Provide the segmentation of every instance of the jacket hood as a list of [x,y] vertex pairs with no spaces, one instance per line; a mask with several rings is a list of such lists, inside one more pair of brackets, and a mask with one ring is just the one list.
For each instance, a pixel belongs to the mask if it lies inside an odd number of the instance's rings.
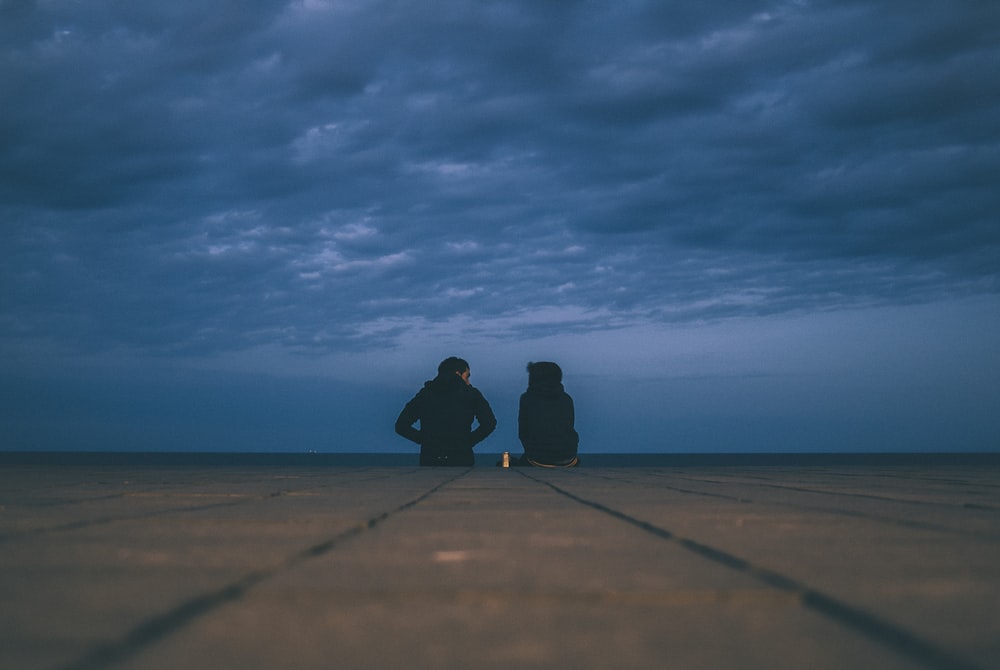
[[541,382],[537,382],[528,386],[527,392],[532,393],[536,393],[540,395],[551,396],[560,395],[564,393],[564,387],[561,382],[553,381],[543,381]]
[[460,392],[467,386],[463,379],[454,374],[448,374],[444,375],[440,375],[431,380],[425,382],[424,388],[431,392],[442,394],[450,394]]

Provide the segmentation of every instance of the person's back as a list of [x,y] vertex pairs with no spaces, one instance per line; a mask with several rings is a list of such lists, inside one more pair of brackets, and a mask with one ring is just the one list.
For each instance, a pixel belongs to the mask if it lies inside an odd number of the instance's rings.
[[528,389],[521,395],[519,406],[518,434],[525,451],[521,464],[567,466],[576,464],[579,438],[575,428],[575,410],[572,398],[565,392],[562,382],[562,372],[557,364],[549,362],[528,363],[529,381]]
[[[469,383],[469,366],[463,359],[449,358],[441,363],[437,377],[425,383],[424,387],[407,403],[396,421],[395,429],[398,434],[421,445],[420,465],[449,465],[474,466],[473,447],[488,436],[496,428],[496,419],[485,397]],[[421,422],[419,431],[412,426],[417,421]],[[478,427],[472,431],[473,421],[478,421]]]

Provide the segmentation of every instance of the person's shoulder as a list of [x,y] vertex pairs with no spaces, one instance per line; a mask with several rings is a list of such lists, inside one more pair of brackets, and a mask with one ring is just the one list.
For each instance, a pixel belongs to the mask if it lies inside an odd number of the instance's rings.
[[475,401],[480,402],[478,401],[484,402],[488,404],[484,394],[477,388],[471,385],[466,386],[466,391]]
[[421,388],[417,390],[413,397],[414,400],[426,397],[428,394],[433,393],[433,390],[431,382],[426,382]]

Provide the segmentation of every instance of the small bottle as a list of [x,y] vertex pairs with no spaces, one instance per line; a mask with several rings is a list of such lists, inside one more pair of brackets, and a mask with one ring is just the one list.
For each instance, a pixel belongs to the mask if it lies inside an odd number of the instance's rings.
[[505,451],[502,455],[502,468],[510,468],[510,459],[509,452]]

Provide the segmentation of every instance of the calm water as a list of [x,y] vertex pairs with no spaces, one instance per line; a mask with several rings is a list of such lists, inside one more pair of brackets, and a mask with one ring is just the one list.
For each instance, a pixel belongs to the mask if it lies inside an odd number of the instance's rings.
[[[17,452],[0,452],[0,465],[46,464],[53,465],[196,466],[259,466],[263,467],[304,466],[330,467],[363,466],[409,467],[417,465],[417,453],[235,453],[157,452]],[[1000,465],[1000,452],[976,453],[879,453],[875,454],[843,453],[753,453],[731,454],[646,453],[638,454],[610,453],[581,453],[581,467],[643,467],[742,466],[921,465]],[[476,453],[476,464],[480,467],[494,467],[500,453]]]

